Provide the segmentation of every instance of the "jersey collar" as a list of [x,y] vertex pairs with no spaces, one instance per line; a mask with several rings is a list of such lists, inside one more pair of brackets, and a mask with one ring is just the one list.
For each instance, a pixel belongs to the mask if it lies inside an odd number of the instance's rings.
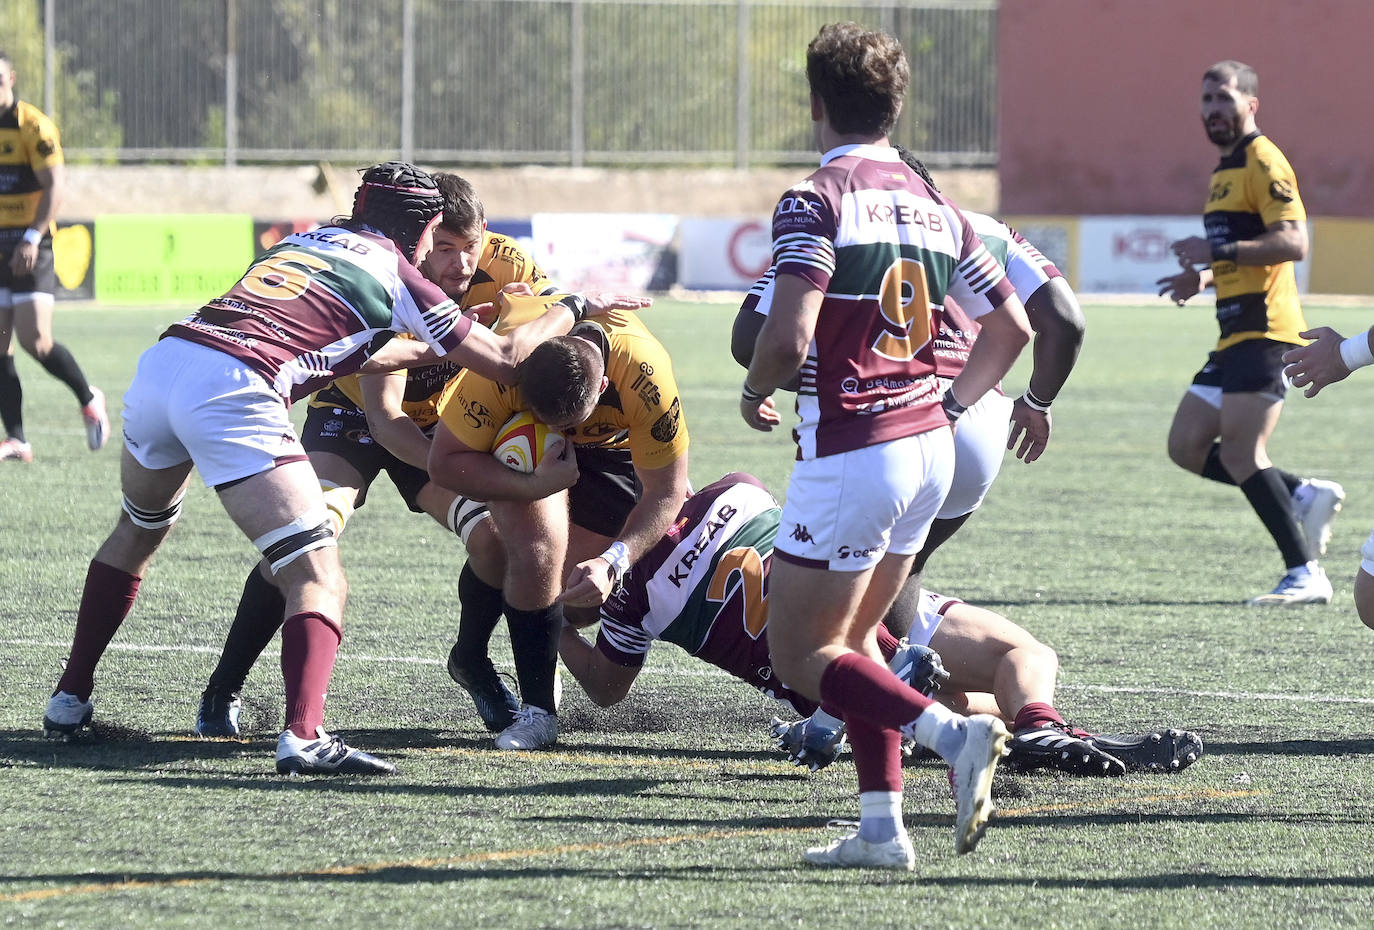
[[900,162],[900,157],[893,146],[883,146],[861,143],[856,143],[838,146],[828,151],[822,156],[821,165],[823,166],[838,158],[851,155],[877,161],[894,162]]

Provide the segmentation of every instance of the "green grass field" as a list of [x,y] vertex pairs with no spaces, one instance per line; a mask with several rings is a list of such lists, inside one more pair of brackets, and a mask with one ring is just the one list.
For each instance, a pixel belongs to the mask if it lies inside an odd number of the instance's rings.
[[[498,753],[440,664],[454,633],[461,546],[379,484],[342,541],[352,592],[326,723],[401,766],[392,779],[282,779],[271,767],[284,701],[275,657],[256,668],[245,697],[246,740],[201,742],[190,734],[198,697],[255,554],[203,487],[193,487],[182,520],[146,580],[138,604],[100,668],[94,738],[69,745],[42,740],[38,721],[68,645],[84,569],[118,513],[117,445],[90,454],[70,393],[21,356],[34,464],[0,466],[0,922],[7,926],[190,926],[737,927],[746,925],[888,927],[1368,927],[1374,900],[1374,635],[1355,617],[1349,585],[1374,518],[1374,379],[1364,373],[1311,401],[1292,394],[1270,453],[1284,469],[1341,480],[1350,493],[1325,562],[1338,590],[1332,606],[1261,612],[1238,605],[1276,583],[1283,566],[1240,492],[1189,476],[1168,462],[1163,447],[1173,408],[1216,333],[1208,310],[1159,302],[1090,305],[1081,365],[1054,409],[1057,433],[1045,458],[1030,467],[1010,459],[983,510],[930,562],[929,586],[1006,613],[1059,651],[1063,668],[1058,705],[1069,718],[1101,732],[1181,725],[1202,734],[1207,755],[1184,774],[1091,781],[1047,774],[998,778],[999,812],[975,854],[955,857],[945,770],[927,763],[908,766],[905,812],[921,860],[915,874],[807,870],[799,852],[833,835],[825,821],[858,816],[850,761],[810,776],[777,757],[765,735],[773,703],[667,646],[656,652],[628,702],[601,712],[569,686],[559,747],[543,754]],[[700,485],[730,470],[749,469],[782,494],[792,455],[786,435],[752,434],[737,417],[739,372],[726,351],[734,304],[662,302],[645,316],[673,353],[693,441],[691,476]],[[181,310],[61,309],[55,328],[117,408],[138,355]],[[1308,320],[1350,333],[1374,320],[1372,308],[1309,305]],[[1007,380],[1009,391],[1025,386],[1024,365]]]

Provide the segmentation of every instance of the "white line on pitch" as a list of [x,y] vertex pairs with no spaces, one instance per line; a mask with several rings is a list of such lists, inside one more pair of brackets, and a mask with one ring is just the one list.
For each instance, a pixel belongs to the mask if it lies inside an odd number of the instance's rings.
[[[1152,695],[1321,704],[1374,704],[1374,698],[1342,695],[1292,694],[1258,692],[1193,690],[1176,688],[1062,684],[1057,689],[1063,691]],[[111,643],[108,649],[140,653],[184,653],[219,655],[220,648],[182,644],[153,644]],[[410,656],[372,656],[340,653],[338,662],[442,666],[445,660]],[[729,678],[727,672],[708,665],[700,664],[695,668],[681,669],[647,666],[642,673],[674,677]],[[70,643],[36,640],[0,639],[0,645],[66,649]]]

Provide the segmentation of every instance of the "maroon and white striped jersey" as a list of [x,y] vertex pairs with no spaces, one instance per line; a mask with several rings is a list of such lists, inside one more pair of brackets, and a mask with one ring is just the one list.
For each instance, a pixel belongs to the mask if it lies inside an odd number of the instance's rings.
[[457,346],[474,324],[460,313],[459,307],[403,257],[390,240],[371,230],[361,232],[330,226],[288,236],[258,259],[229,291],[167,329],[162,335],[202,344],[235,357],[262,375],[290,403],[309,394],[336,378],[353,373],[396,332],[410,333],[445,355]]
[[800,421],[795,431],[801,460],[825,457],[946,426],[936,383],[933,347],[936,314],[952,294],[966,313],[976,319],[1014,295],[1004,271],[957,208],[918,177],[889,146],[854,145],[835,148],[824,156],[820,169],[782,195],[773,217],[773,260],[778,275],[798,275],[825,293],[801,375],[797,404]]

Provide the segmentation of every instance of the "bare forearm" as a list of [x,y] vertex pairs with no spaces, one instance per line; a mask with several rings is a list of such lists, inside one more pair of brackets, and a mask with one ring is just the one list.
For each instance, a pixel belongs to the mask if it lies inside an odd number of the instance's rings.
[[1063,387],[1076,362],[1083,341],[1085,325],[1081,310],[1071,290],[1063,280],[1056,278],[1043,285],[1026,303],[1027,316],[1035,333],[1033,345],[1033,365],[1029,386],[1036,398],[1048,402],[1056,398]]
[[1013,302],[1011,307],[1005,305],[979,319],[983,326],[971,349],[963,371],[954,379],[950,389],[959,403],[969,407],[975,404],[1005,376],[1030,338],[1031,331],[1019,302]]

